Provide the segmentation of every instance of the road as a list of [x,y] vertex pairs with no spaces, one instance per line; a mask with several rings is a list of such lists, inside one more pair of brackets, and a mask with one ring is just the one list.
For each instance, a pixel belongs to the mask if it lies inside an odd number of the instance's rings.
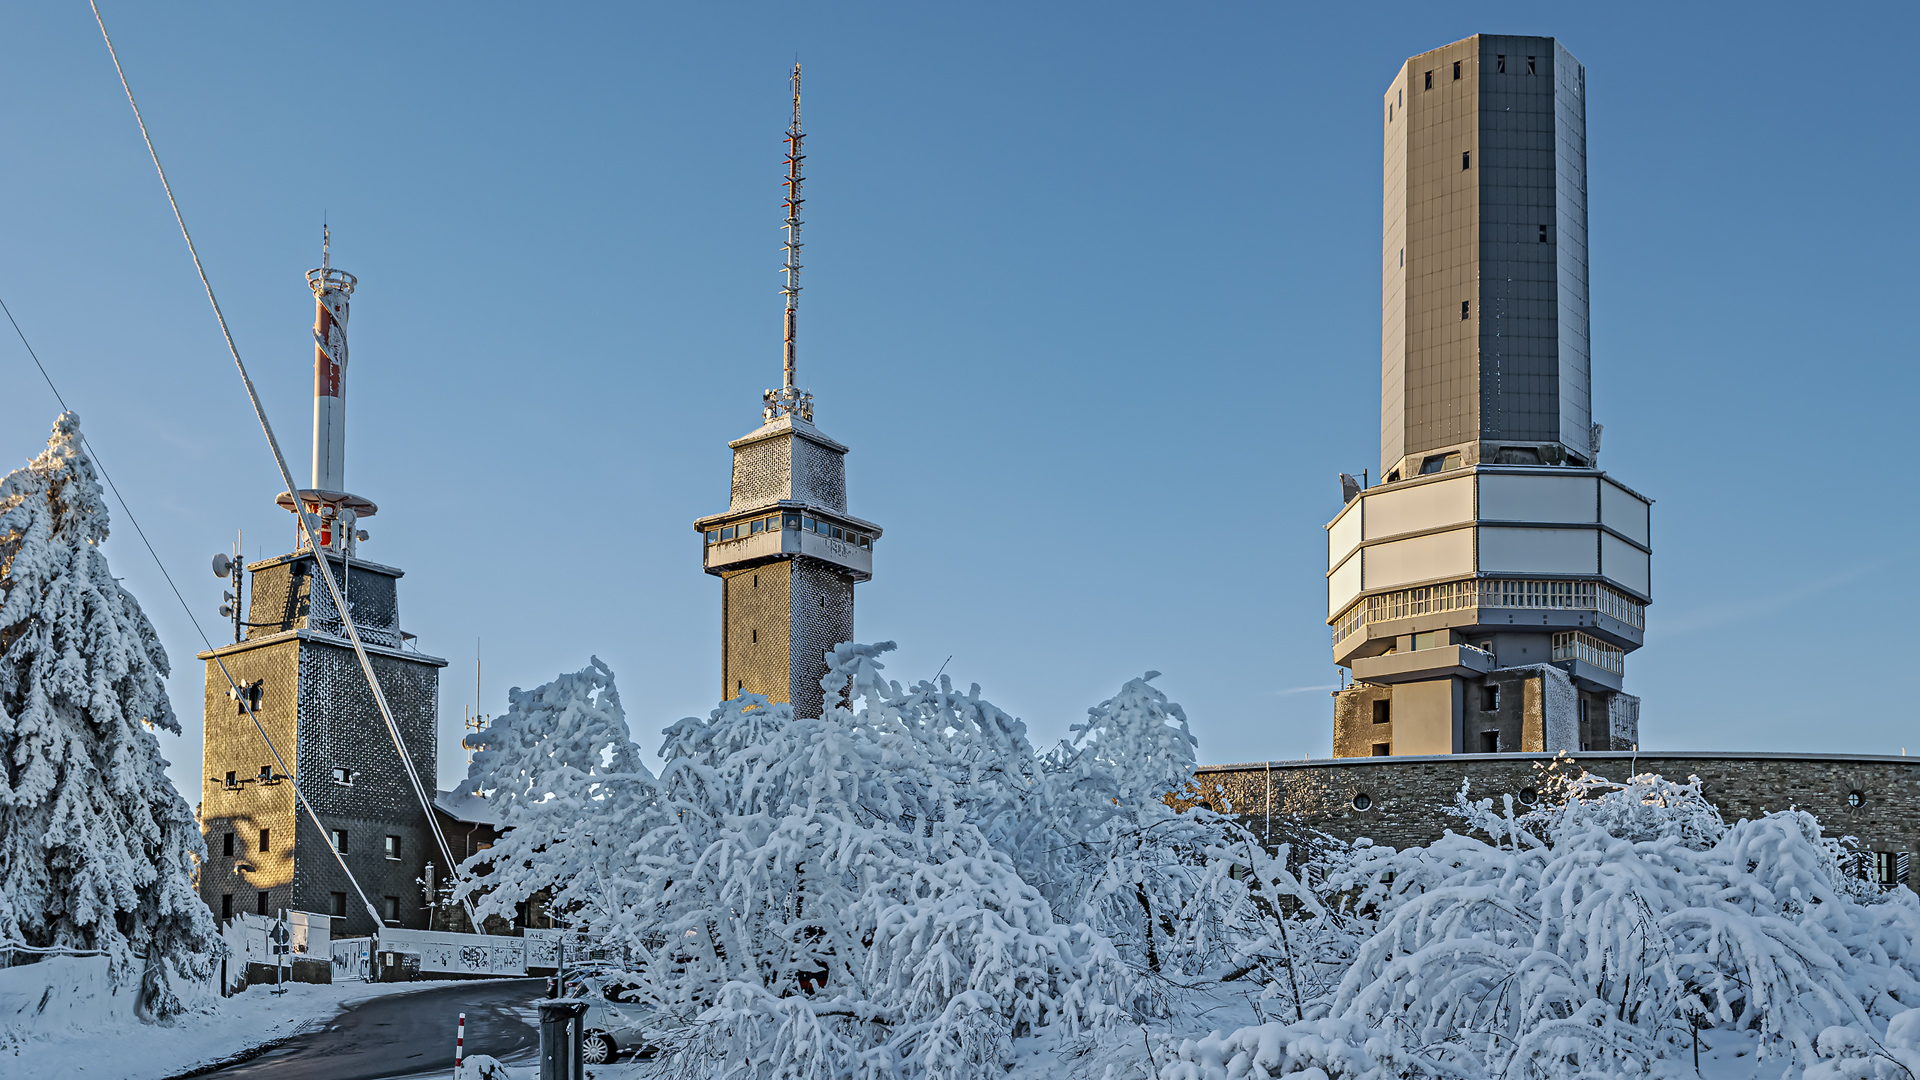
[[478,982],[373,998],[351,1007],[312,1033],[297,1036],[254,1059],[202,1075],[230,1080],[376,1080],[453,1067],[456,1016],[464,1011],[467,1017],[466,1042],[467,1054],[484,1053],[502,1059],[531,1054],[538,1048],[537,1017],[533,1002],[544,995],[545,980],[537,978]]

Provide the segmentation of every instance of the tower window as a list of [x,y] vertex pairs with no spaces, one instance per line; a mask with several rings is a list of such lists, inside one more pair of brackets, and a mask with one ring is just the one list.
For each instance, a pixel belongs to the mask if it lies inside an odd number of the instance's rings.
[[788,514],[783,516],[783,528],[789,530],[797,530],[801,528],[801,516],[797,514]]
[[1470,316],[1470,300],[1463,300],[1461,303],[1461,320],[1467,320]]
[[719,532],[716,530],[711,530],[706,533],[706,542],[709,544],[717,543],[719,539]]
[[257,895],[257,915],[266,916],[270,914],[270,891],[262,890]]
[[736,534],[736,528],[732,526],[724,527],[720,530],[720,538],[722,541],[733,540]]
[[233,917],[234,913],[233,894],[228,893],[222,895],[221,914],[222,919],[229,920]]
[[750,642],[757,645],[757,628],[750,630],[751,636]]
[[395,896],[384,896],[386,911],[386,921],[393,924],[397,925],[400,918],[400,905],[399,898]]
[[1371,749],[1371,756],[1382,757],[1387,756],[1391,756],[1389,743],[1374,743]]
[[1538,242],[1543,244],[1548,242],[1548,227],[1543,224],[1538,226]]
[[1394,111],[1394,106],[1390,104],[1387,118],[1390,123],[1393,119]]
[[1486,731],[1481,734],[1481,752],[1491,754],[1500,752],[1499,731]]
[[766,523],[762,520],[756,520],[750,523],[749,534],[756,534],[762,532]]
[[270,851],[270,829],[262,828],[259,834],[259,842],[258,853],[264,854]]
[[235,834],[231,832],[227,832],[224,836],[223,841],[223,856],[230,857],[234,855],[235,851]]
[[1482,710],[1488,712],[1498,711],[1499,703],[1499,689],[1497,685],[1482,687],[1481,702]]
[[1496,59],[1496,73],[1505,73],[1506,69],[1504,54],[1497,54]]
[[345,767],[336,767],[331,770],[333,782],[350,786],[353,782],[353,770]]
[[1462,76],[1462,63],[1459,61],[1454,61],[1452,67],[1452,76],[1454,81],[1459,81]]
[[1527,56],[1527,69],[1526,74],[1533,75],[1537,73],[1536,68],[1536,58],[1533,56]]
[[1433,83],[1432,76],[1433,72],[1429,70],[1424,73],[1424,89],[1432,89]]
[[331,831],[332,846],[337,853],[344,854],[348,853],[349,848],[347,831],[337,829]]
[[239,786],[238,783],[236,771],[228,771],[225,775],[225,786],[229,789],[235,789]]
[[1385,724],[1390,722],[1390,701],[1383,699],[1372,702],[1372,723],[1377,724]]
[[1462,156],[1462,167],[1463,171],[1470,169],[1470,151],[1463,151]]
[[1405,263],[1404,248],[1400,248],[1399,251],[1399,266],[1404,267]]
[[400,860],[401,837],[394,835],[385,835],[385,857],[390,860]]
[[345,892],[331,892],[331,915],[335,917],[345,917],[347,913],[347,898]]

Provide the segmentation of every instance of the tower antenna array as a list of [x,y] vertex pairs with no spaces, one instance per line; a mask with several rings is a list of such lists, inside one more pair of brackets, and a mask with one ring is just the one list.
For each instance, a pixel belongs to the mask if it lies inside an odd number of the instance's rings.
[[787,133],[785,220],[784,265],[785,281],[782,291],[784,298],[783,383],[781,390],[768,390],[763,395],[763,416],[769,422],[785,416],[795,416],[810,423],[813,416],[812,394],[796,389],[796,342],[801,243],[800,238],[804,152],[801,116],[801,65],[796,62],[792,75],[792,121]]

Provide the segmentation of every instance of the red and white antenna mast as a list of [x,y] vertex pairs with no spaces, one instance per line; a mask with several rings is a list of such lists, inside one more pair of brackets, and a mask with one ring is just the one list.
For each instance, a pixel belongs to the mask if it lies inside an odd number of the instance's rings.
[[[330,229],[323,223],[323,255],[321,267],[308,271],[305,277],[316,300],[316,315],[313,330],[314,352],[313,454],[311,487],[298,493],[307,511],[321,518],[319,544],[351,555],[357,538],[354,524],[357,518],[373,516],[377,509],[371,501],[346,493],[344,478],[346,431],[344,384],[348,363],[346,334],[351,298],[358,279],[330,265]],[[277,501],[292,511],[295,500],[285,493]]]
[[330,267],[330,229],[323,224],[323,266],[307,272],[307,279],[316,299],[316,318],[313,330],[315,377],[313,433],[312,489],[325,492],[344,492],[345,426],[344,382],[348,361],[346,333],[351,295],[358,281],[353,275]]
[[787,415],[811,422],[813,415],[812,394],[796,389],[796,343],[801,244],[800,240],[803,172],[803,133],[801,121],[801,65],[796,62],[792,75],[792,123],[787,133],[786,218],[785,262],[783,268],[786,278],[782,291],[785,299],[783,360],[783,385],[780,390],[765,390],[763,416],[768,423]]

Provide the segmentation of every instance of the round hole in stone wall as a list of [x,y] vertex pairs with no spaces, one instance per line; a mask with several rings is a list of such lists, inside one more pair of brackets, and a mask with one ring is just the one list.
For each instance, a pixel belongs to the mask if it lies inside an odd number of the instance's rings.
[[1367,811],[1372,805],[1372,801],[1369,795],[1364,792],[1354,795],[1352,802],[1352,806],[1357,811]]
[[1849,792],[1847,798],[1847,802],[1850,807],[1858,808],[1864,805],[1865,800],[1863,792],[1859,790],[1854,790]]
[[1535,804],[1539,798],[1536,789],[1528,787],[1520,790],[1518,794],[1518,799],[1522,804],[1530,806]]

